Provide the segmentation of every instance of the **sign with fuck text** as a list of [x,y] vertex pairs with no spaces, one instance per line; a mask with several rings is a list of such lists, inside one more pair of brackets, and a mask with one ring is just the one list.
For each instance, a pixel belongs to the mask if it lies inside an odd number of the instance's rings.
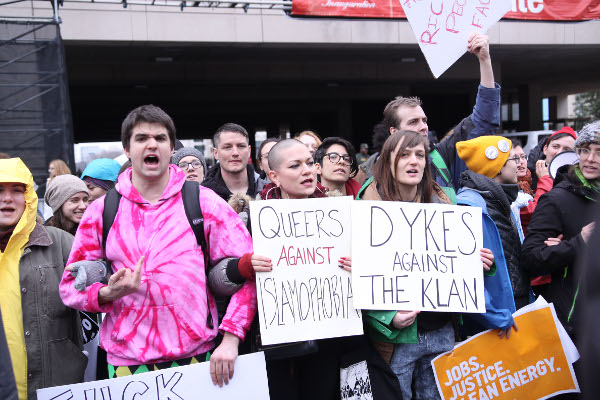
[[511,0],[399,0],[424,55],[433,74],[437,78],[459,59],[466,51],[469,36],[473,33],[484,33],[504,16],[511,8]]
[[350,256],[351,226],[350,209],[351,197],[333,197],[333,198],[255,201],[250,203],[250,212],[255,254],[268,257],[272,260],[273,272],[257,272],[256,277],[260,329],[262,343],[266,345],[324,338],[358,335],[363,333],[361,314],[354,308],[351,274],[338,267],[338,259]]
[[[435,358],[432,363],[439,392],[443,400],[488,400],[492,399],[507,400],[532,400],[545,399],[561,393],[579,392],[578,384],[558,329],[558,321],[552,304],[514,317],[519,331],[513,331],[509,339],[500,339],[497,330],[483,332],[459,344],[451,351]],[[565,333],[565,340],[570,340]]]
[[[236,359],[234,376],[227,385],[221,387],[214,385],[211,379],[209,362],[205,362],[186,366],[165,369],[117,378],[48,388],[37,390],[37,400],[190,400],[198,398],[220,400],[238,400],[242,398],[268,400],[269,396],[268,383],[264,354],[263,352],[240,356]],[[58,364],[50,368],[61,368]]]
[[483,269],[480,253],[483,244],[481,209],[476,207],[465,207],[440,204],[427,204],[403,202],[371,201],[354,201],[352,205],[353,230],[352,235],[352,273],[354,292],[354,305],[359,309],[485,313]]

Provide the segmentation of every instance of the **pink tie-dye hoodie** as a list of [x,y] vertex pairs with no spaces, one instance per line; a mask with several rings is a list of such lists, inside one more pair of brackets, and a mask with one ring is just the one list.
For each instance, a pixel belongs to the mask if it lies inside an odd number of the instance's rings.
[[[217,332],[216,322],[213,330],[207,327],[207,303],[206,280],[203,252],[198,244],[185,214],[181,191],[186,175],[172,164],[169,169],[170,179],[160,201],[153,205],[144,200],[131,183],[131,168],[120,175],[116,188],[122,196],[119,209],[107,239],[106,257],[112,264],[113,273],[122,268],[134,269],[140,257],[145,256],[142,272],[141,286],[138,292],[109,303],[98,305],[98,292],[103,285],[97,282],[79,293],[74,286],[74,278],[66,270],[60,284],[60,295],[66,306],[81,310],[107,313],[100,330],[101,345],[107,351],[109,364],[120,366],[161,362],[189,357],[212,349]],[[212,191],[200,186],[200,203],[204,218],[205,234],[212,264],[226,257],[239,257],[252,251],[251,237],[241,220],[228,204]],[[105,259],[101,246],[104,197],[91,204],[83,216],[74,241],[68,264],[82,260]],[[256,313],[256,288],[254,282],[248,281],[231,299],[226,315],[218,329],[231,333],[243,339]],[[210,307],[213,316],[217,316],[216,302],[211,294]]]

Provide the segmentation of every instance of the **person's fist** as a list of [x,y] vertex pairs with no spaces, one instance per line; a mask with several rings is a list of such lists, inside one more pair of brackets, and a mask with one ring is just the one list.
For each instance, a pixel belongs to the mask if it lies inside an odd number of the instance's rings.
[[486,61],[490,60],[489,41],[489,37],[484,34],[473,33],[469,38],[468,43],[468,52],[472,53],[478,57],[480,61]]

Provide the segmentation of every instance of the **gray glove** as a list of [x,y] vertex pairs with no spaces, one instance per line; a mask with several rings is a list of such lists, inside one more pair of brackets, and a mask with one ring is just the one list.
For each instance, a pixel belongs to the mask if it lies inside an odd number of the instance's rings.
[[79,261],[69,265],[72,267],[71,275],[75,278],[75,288],[79,291],[84,291],[85,288],[97,282],[104,283],[108,282],[106,262],[98,260],[99,261]]

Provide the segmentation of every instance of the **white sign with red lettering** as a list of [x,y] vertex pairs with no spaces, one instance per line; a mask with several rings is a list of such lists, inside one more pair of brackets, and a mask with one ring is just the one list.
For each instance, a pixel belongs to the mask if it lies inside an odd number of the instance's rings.
[[351,196],[311,199],[287,199],[255,201],[250,204],[254,253],[272,259],[272,272],[257,272],[256,277],[259,319],[262,344],[274,344],[363,334],[361,311],[354,309],[351,273],[338,267],[340,258],[351,256]]
[[469,36],[473,33],[484,33],[504,16],[511,8],[511,0],[399,0],[401,4],[422,51],[435,78],[440,76],[466,52]]

